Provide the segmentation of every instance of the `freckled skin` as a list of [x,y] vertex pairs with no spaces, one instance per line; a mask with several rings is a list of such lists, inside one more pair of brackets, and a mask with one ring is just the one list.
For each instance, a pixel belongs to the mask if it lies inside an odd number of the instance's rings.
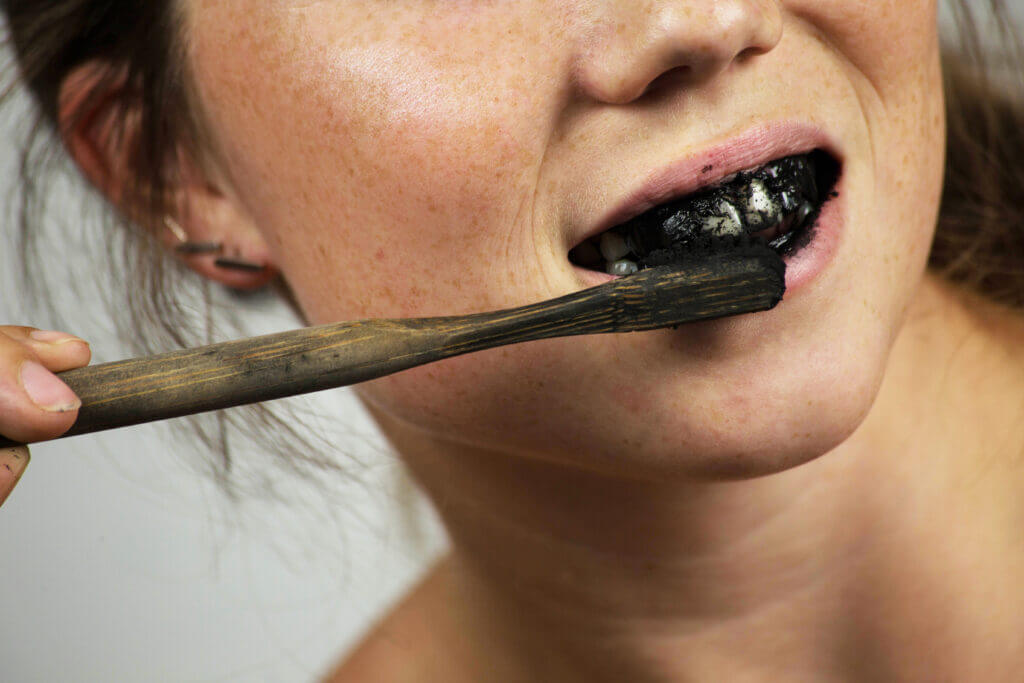
[[[754,316],[676,332],[554,340],[469,356],[371,383],[359,391],[395,429],[414,429],[438,444],[458,442],[637,476],[766,473],[820,456],[842,442],[858,426],[875,395],[908,301],[921,277],[934,225],[941,177],[943,125],[933,2],[808,0],[745,3],[434,2],[254,2],[193,0],[186,4],[189,56],[198,95],[234,193],[253,217],[311,324],[356,318],[442,315],[501,308],[545,299],[583,288],[566,255],[585,228],[651,171],[770,120],[820,123],[835,137],[845,158],[846,233],[835,260],[817,280],[768,316]],[[673,30],[703,68],[645,98],[639,96],[666,68],[652,47]],[[742,55],[708,68],[728,40]],[[771,415],[750,409],[769,400]]]

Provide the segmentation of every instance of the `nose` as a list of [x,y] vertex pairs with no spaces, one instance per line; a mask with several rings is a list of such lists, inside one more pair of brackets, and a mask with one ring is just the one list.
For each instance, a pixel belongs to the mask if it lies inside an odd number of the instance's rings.
[[593,0],[580,6],[586,26],[581,30],[575,75],[578,87],[585,95],[602,102],[621,105],[630,102],[646,93],[659,78],[670,75],[690,84],[703,82],[722,72],[737,59],[770,51],[778,44],[782,34],[782,17],[778,0]]

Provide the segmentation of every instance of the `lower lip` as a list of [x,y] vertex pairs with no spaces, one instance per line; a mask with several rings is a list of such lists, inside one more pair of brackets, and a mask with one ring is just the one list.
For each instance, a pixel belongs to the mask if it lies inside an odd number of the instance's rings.
[[790,298],[820,275],[828,266],[835,256],[841,241],[844,223],[841,207],[843,179],[841,176],[833,189],[834,196],[823,205],[817,220],[812,227],[811,239],[805,246],[794,253],[782,256],[786,265],[786,288],[784,299]]
[[[835,196],[823,205],[817,220],[812,227],[811,239],[806,245],[792,253],[782,257],[786,265],[786,288],[784,299],[789,299],[819,276],[828,266],[834,258],[840,244],[844,225],[843,214],[840,203],[843,196],[843,178],[841,175],[833,189]],[[619,277],[573,265],[577,275],[587,286],[598,286]]]

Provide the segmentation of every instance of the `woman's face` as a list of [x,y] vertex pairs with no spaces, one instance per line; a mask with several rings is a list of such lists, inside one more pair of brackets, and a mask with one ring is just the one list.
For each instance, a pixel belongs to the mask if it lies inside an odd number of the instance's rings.
[[875,397],[895,335],[923,270],[934,227],[942,173],[943,121],[934,0],[691,0],[402,0],[286,1],[190,0],[185,13],[195,87],[234,197],[252,217],[311,324],[359,318],[449,315],[518,306],[577,291],[607,278],[571,264],[569,250],[613,220],[774,158],[824,149],[841,162],[841,178],[810,245],[790,260],[786,298],[774,311],[661,331],[534,342],[457,358],[363,385],[359,393],[379,411],[431,437],[638,474],[750,475],[795,465],[833,449],[859,425]]

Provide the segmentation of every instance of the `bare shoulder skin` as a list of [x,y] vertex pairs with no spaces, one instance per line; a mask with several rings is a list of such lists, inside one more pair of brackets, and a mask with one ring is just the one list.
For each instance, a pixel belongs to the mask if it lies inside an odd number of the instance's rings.
[[444,651],[443,642],[437,642],[438,620],[446,620],[447,609],[439,609],[439,568],[434,568],[365,638],[357,648],[331,673],[324,679],[325,683],[352,683],[371,680],[380,682],[415,683],[431,680],[439,680],[444,668],[431,654]]
[[471,650],[475,637],[459,624],[451,584],[451,560],[443,560],[429,572],[419,584],[391,610],[354,651],[325,679],[325,683],[352,683],[370,681],[385,683],[426,683],[432,681],[459,683],[494,679],[495,663],[479,661],[484,652]]

